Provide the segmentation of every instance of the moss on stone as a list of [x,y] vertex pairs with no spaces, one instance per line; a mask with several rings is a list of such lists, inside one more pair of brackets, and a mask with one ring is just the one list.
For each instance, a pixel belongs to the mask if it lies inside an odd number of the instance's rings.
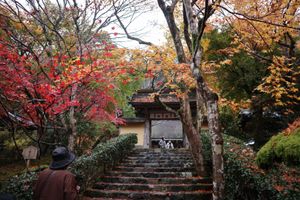
[[284,135],[284,133],[281,133],[277,135],[272,137],[259,151],[256,158],[256,162],[259,166],[263,168],[267,168],[271,166],[275,162],[282,162],[286,164],[287,165],[299,165],[300,163],[300,129],[296,129],[295,131],[288,135]]

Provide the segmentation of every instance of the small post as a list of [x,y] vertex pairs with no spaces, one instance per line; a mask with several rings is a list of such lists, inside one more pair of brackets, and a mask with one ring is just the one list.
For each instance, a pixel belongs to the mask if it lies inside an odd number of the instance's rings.
[[29,172],[30,163],[30,159],[27,159],[26,162],[26,171]]

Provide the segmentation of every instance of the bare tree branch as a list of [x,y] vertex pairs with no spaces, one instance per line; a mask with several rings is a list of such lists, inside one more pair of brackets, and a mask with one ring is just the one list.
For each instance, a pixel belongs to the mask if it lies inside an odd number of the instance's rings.
[[127,29],[118,15],[116,11],[115,14],[115,15],[119,23],[126,35],[128,39],[134,40],[136,41],[140,44],[142,44],[151,46],[154,45],[150,42],[149,42],[142,40],[139,38],[131,36],[128,32]]
[[118,21],[120,24],[120,25],[124,31],[128,39],[129,39],[133,40],[138,41],[139,44],[150,45],[148,46],[154,45],[150,42],[148,42],[132,36],[129,34],[126,28],[122,22],[117,14],[114,15],[117,17]]
[[229,13],[235,16],[241,20],[249,20],[258,22],[267,24],[279,27],[281,27],[300,31],[300,27],[295,27],[289,26],[285,24],[280,24],[268,21],[263,20],[252,16],[248,16],[242,13],[240,13],[232,11],[229,9],[219,4],[217,6],[225,10]]
[[183,7],[183,17],[184,23],[183,21],[184,27],[184,34],[185,40],[189,50],[190,54],[192,54],[192,42],[190,38],[189,29],[189,25],[188,20],[187,18],[185,9]]
[[[175,48],[179,64],[180,63],[185,63],[186,61],[186,57],[182,43],[180,36],[180,32],[176,24],[174,15],[174,11],[170,6],[166,6],[166,4],[164,0],[157,0],[158,3],[164,15],[168,25],[170,32],[171,33]],[[176,0],[174,1],[171,2],[177,2]]]
[[174,10],[176,6],[176,4],[177,4],[179,0],[172,0],[172,2],[170,8],[171,12],[174,12]]

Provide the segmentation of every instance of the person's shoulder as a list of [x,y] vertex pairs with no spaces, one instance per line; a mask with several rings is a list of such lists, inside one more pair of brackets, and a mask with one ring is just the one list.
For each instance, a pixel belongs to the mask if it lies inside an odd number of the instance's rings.
[[52,170],[48,168],[45,169],[39,172],[39,174],[47,174],[51,172]]
[[71,176],[75,177],[75,175],[69,171],[67,170],[57,170],[57,174],[58,173],[65,176]]
[[42,179],[49,176],[52,172],[54,170],[52,170],[48,168],[47,168],[39,172],[38,173],[39,180],[41,178]]

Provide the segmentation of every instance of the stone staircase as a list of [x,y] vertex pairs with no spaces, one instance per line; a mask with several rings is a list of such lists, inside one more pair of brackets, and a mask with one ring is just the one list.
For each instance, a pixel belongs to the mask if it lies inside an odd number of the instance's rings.
[[212,199],[212,188],[211,179],[207,178],[196,177],[194,166],[192,161],[191,154],[185,149],[178,149],[161,151],[161,149],[135,149],[133,153],[128,157],[118,166],[98,179],[97,183],[85,193],[84,200],[89,200],[93,199],[98,200],[103,199],[140,199],[163,200],[208,200]]

